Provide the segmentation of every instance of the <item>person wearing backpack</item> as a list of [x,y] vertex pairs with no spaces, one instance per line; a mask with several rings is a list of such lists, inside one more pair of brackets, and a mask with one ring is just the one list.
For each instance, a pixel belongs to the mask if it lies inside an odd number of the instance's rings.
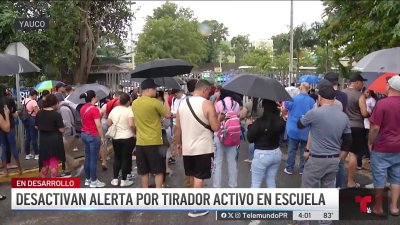
[[[65,131],[63,134],[63,140],[65,152],[65,157],[66,161],[63,164],[63,170],[61,176],[63,177],[67,177],[66,169],[71,171],[73,177],[79,177],[83,170],[83,164],[82,167],[76,159],[70,155],[73,150],[74,146],[76,146],[76,143],[79,139],[75,136],[81,132],[82,127],[81,120],[79,113],[70,102],[66,101],[62,101],[59,105],[59,113],[61,114],[65,127]],[[64,167],[66,163],[67,168]]]
[[220,126],[220,130],[215,133],[215,137],[214,139],[216,147],[215,153],[214,164],[213,187],[216,188],[221,188],[222,166],[224,155],[226,155],[228,166],[229,187],[233,188],[237,187],[237,174],[238,174],[236,157],[238,153],[237,151],[237,147],[240,143],[241,124],[240,119],[240,107],[238,102],[234,100],[234,93],[224,89],[221,89],[220,100],[215,103],[215,107],[216,111],[221,117],[225,117],[222,121]]
[[[38,131],[35,127],[35,123],[36,115],[39,111],[39,108],[36,100],[38,96],[38,92],[36,90],[32,89],[29,94],[29,97],[25,99],[22,103],[23,105],[21,111],[19,112],[19,116],[23,123],[25,130],[25,140],[24,147],[26,155],[25,159],[28,160],[34,158],[35,160],[39,160],[38,137]],[[31,143],[34,151],[34,157],[31,153],[31,148],[30,150]]]

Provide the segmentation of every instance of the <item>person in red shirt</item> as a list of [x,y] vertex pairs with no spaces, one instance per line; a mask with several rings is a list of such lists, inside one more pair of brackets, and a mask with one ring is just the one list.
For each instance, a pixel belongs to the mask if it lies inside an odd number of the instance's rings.
[[175,93],[178,93],[173,91],[175,90],[173,90],[169,93],[167,94],[169,94],[168,101],[169,107],[173,106],[172,105],[173,98],[175,97]]
[[116,92],[114,96],[114,98],[107,102],[106,107],[106,115],[108,116],[110,114],[111,110],[117,106],[119,106],[119,98],[121,93],[124,93],[122,92]]
[[[391,191],[390,212],[392,216],[399,216],[398,202],[400,194],[400,125],[400,76],[394,76],[388,80],[387,89],[388,97],[378,101],[370,118],[370,128],[368,144],[371,152],[371,166],[374,186],[377,195],[382,195],[386,184],[386,179],[391,185],[390,189]],[[377,198],[373,208],[373,213],[379,215],[384,215],[382,204],[382,198]]]
[[80,112],[81,117],[82,121],[82,129],[81,138],[84,143],[85,155],[84,169],[86,178],[85,182],[85,186],[89,186],[93,188],[100,187],[104,187],[106,184],[98,180],[96,172],[97,168],[97,162],[99,155],[100,146],[104,144],[104,134],[102,128],[100,111],[95,105],[98,100],[94,90],[90,90],[80,95],[80,97],[85,99],[86,104],[81,107]]

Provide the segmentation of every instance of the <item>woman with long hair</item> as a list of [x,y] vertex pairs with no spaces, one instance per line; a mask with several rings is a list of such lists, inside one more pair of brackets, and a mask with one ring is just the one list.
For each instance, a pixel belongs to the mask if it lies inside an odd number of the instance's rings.
[[100,146],[104,144],[104,135],[100,118],[101,120],[100,110],[96,106],[98,99],[94,91],[90,90],[80,95],[80,99],[81,98],[85,99],[86,104],[83,105],[80,110],[80,113],[82,121],[82,132],[81,137],[84,143],[85,155],[84,167],[86,180],[85,181],[85,186],[90,186],[91,188],[104,187],[105,183],[102,182],[97,179],[97,161],[99,156]]
[[[238,173],[237,166],[237,154],[238,156],[237,146],[227,146],[222,143],[220,139],[216,134],[214,139],[216,147],[215,152],[214,164],[213,187],[216,188],[220,188],[222,184],[222,166],[225,155],[227,161],[228,167],[228,183],[229,187],[233,188],[237,187],[237,177]],[[234,100],[235,94],[232,92],[221,88],[220,92],[220,96],[219,100],[215,103],[215,107],[217,114],[224,115],[229,111],[234,112],[238,118],[240,115],[240,106],[238,102]]]
[[276,102],[269,100],[263,100],[262,104],[264,111],[262,117],[256,120],[250,128],[247,134],[248,141],[255,144],[254,159],[253,157],[251,168],[252,175],[251,188],[260,188],[265,175],[266,181],[266,186],[269,188],[275,188],[276,184],[275,180],[277,171],[281,161],[282,155],[279,145],[280,146],[279,140],[285,129],[285,121],[280,116],[280,112],[276,103]]
[[[9,116],[10,112],[6,105],[5,106],[4,101],[0,101],[0,132],[6,132],[6,133],[10,131],[10,120]],[[6,196],[1,194],[0,195],[0,201],[6,199]],[[2,156],[2,158],[4,154],[3,152]],[[0,144],[4,144],[5,143],[0,143]]]
[[57,111],[59,102],[56,96],[52,94],[48,94],[43,102],[43,109],[38,112],[36,117],[35,124],[40,133],[39,138],[39,163],[42,164],[40,174],[42,178],[46,177],[49,172],[52,178],[56,178],[58,174],[58,165],[61,160],[61,162],[65,161],[65,154],[63,140],[63,133],[65,132],[63,120],[61,115]]
[[110,184],[117,187],[119,182],[118,177],[120,170],[122,174],[120,187],[129,186],[133,184],[132,180],[127,179],[128,172],[130,173],[131,170],[129,161],[133,160],[132,159],[132,150],[135,146],[134,129],[135,129],[133,112],[130,106],[130,96],[125,93],[121,93],[119,97],[119,105],[114,108],[108,116],[107,123],[107,127],[115,126],[116,130],[116,135],[112,138],[112,143],[114,150],[115,155],[113,169],[113,179]]

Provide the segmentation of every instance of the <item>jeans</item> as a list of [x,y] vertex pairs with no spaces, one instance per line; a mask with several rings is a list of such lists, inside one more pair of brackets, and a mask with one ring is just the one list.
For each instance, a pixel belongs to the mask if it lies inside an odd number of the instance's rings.
[[371,152],[371,167],[373,179],[373,183],[375,188],[381,188],[385,187],[387,181],[392,184],[400,185],[400,153],[384,153],[373,150]]
[[306,146],[307,142],[302,140],[297,140],[289,137],[288,150],[288,156],[285,167],[288,172],[292,172],[293,174],[295,164],[295,160],[297,152],[299,146],[300,144],[300,156],[299,169],[299,173],[302,173],[304,169],[304,162],[305,158],[304,157],[304,153]]
[[214,159],[214,164],[213,187],[215,188],[219,188],[221,187],[222,179],[221,181],[222,175],[222,166],[224,155],[226,156],[226,160],[228,164],[228,183],[229,187],[233,188],[237,187],[237,177],[238,173],[236,157],[237,155],[237,150],[236,146],[226,146],[222,144],[217,136],[215,136],[215,141],[216,147]]
[[345,166],[345,162],[344,160],[340,160],[338,172],[336,178],[336,188],[345,188],[346,186],[346,181]]
[[254,143],[249,143],[248,148],[248,158],[249,160],[253,160],[254,157],[255,145]]
[[260,188],[264,177],[266,178],[266,186],[269,188],[276,188],[276,180],[275,182],[277,172],[282,158],[282,154],[280,148],[273,150],[260,150],[256,149],[254,155],[251,167],[251,188]]
[[2,140],[1,138],[3,144],[2,147],[2,153],[1,157],[2,161],[6,161],[7,159],[7,152],[11,152],[15,160],[19,160],[17,146],[16,148],[16,143],[15,128],[13,128],[7,133],[1,134],[3,135]]
[[99,152],[101,143],[101,140],[99,136],[91,136],[90,134],[86,133],[82,133],[81,136],[82,140],[84,144],[85,152],[85,159],[84,164],[85,176],[87,180],[95,181],[97,180],[97,176],[96,172],[97,168],[97,161],[99,156]]
[[39,154],[38,143],[38,131],[35,127],[35,117],[29,116],[29,118],[27,120],[23,121],[23,123],[25,130],[25,141],[24,146],[26,155],[29,155],[31,151],[30,149],[30,145],[32,142],[33,151],[34,149],[34,154],[37,155]]

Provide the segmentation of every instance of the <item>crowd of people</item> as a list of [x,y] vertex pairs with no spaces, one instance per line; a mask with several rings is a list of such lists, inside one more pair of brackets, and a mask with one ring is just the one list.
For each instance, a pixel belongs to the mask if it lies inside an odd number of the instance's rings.
[[[183,155],[184,187],[202,188],[206,179],[212,178],[212,187],[222,188],[222,166],[225,159],[228,167],[228,187],[237,188],[238,167],[237,162],[240,143],[248,142],[248,157],[245,161],[251,164],[251,188],[261,188],[264,180],[266,187],[276,188],[276,175],[282,159],[281,143],[288,142],[288,156],[283,170],[289,177],[297,171],[302,177],[302,188],[356,188],[361,186],[355,179],[356,169],[362,169],[362,159],[370,159],[374,186],[379,190],[383,189],[388,181],[392,189],[390,209],[391,215],[399,215],[397,203],[400,193],[400,115],[400,107],[392,107],[400,104],[400,76],[394,76],[388,80],[386,96],[378,99],[373,91],[364,88],[365,78],[358,73],[352,75],[347,88],[339,90],[339,75],[329,71],[317,86],[317,92],[306,82],[299,84],[299,88],[293,87],[290,91],[293,100],[281,102],[241,95],[201,79],[191,79],[187,81],[187,93],[180,89],[174,89],[170,91],[160,90],[152,79],[146,79],[129,94],[118,90],[108,100],[100,99],[92,89],[79,96],[86,104],[76,104],[68,100],[73,88],[60,83],[56,87],[56,93],[44,92],[39,100],[37,91],[32,90],[23,102],[23,110],[17,113],[15,102],[6,99],[0,118],[3,168],[7,175],[7,157],[14,156],[20,172],[22,171],[15,142],[15,127],[14,120],[19,114],[25,129],[25,140],[24,147],[26,160],[35,159],[39,161],[40,177],[78,176],[84,171],[85,185],[93,188],[106,187],[105,183],[97,179],[97,163],[100,157],[103,169],[107,170],[107,143],[111,141],[114,151],[113,177],[110,185],[125,187],[133,184],[132,159],[136,158],[137,171],[142,188],[152,187],[150,180],[154,179],[156,188],[167,187],[165,180],[172,171],[169,165],[174,163],[177,156]],[[71,155],[81,140],[83,144],[85,157],[84,165],[80,165]],[[190,217],[199,217],[209,212],[189,212]],[[382,214],[382,207],[377,204],[373,213]],[[296,154],[300,159],[296,168]],[[58,171],[60,161],[62,165],[62,171]],[[345,165],[347,159],[347,180]],[[307,224],[307,220],[300,223]]]

